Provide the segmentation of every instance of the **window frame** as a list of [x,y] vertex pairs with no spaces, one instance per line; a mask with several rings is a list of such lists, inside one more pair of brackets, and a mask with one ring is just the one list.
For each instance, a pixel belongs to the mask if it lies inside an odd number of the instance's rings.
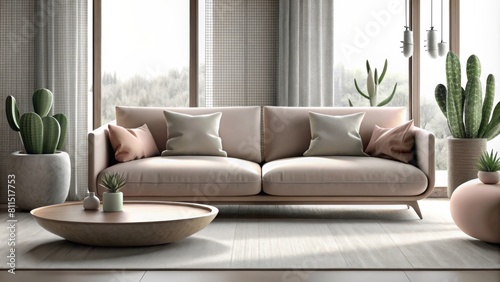
[[[420,126],[420,60],[421,51],[420,24],[420,10],[421,0],[410,0],[410,24],[413,31],[414,49],[413,54],[409,59],[409,118],[414,120],[415,126]],[[92,74],[93,80],[93,118],[92,122],[94,130],[101,126],[101,112],[102,108],[101,99],[102,69],[101,65],[102,61],[101,47],[102,41],[102,0],[93,0],[93,70]],[[198,107],[198,36],[198,0],[190,0],[190,19],[189,82],[189,107]],[[460,0],[449,0],[450,25],[449,40],[451,50],[459,55],[460,41]]]
[[[93,0],[93,71],[92,75],[93,79],[93,115],[92,119],[93,129],[99,128],[101,126],[102,114],[101,116],[102,106],[101,100],[102,98],[102,64],[102,54],[101,50],[102,44],[102,0]],[[190,33],[189,37],[190,41],[189,62],[189,107],[198,107],[198,21],[198,0],[190,0]]]

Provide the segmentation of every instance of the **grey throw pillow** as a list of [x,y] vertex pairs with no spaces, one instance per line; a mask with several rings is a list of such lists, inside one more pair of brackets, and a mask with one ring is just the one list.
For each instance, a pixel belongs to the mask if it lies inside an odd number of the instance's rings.
[[219,136],[219,128],[222,112],[195,116],[169,111],[164,111],[168,132],[168,136],[166,144],[166,149],[162,152],[161,156],[184,155],[206,155],[227,157],[227,153],[223,150],[221,138]]
[[363,151],[363,145],[359,131],[360,125],[365,114],[364,112],[342,116],[334,116],[310,112],[309,113],[309,117],[311,132],[311,140],[309,148],[304,154],[304,156],[332,156],[336,155],[349,156],[367,156]]

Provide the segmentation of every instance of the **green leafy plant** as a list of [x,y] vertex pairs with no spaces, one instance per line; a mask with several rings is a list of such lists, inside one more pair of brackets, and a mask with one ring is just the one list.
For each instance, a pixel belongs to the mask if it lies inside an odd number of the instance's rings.
[[467,76],[467,83],[465,89],[461,86],[461,65],[458,57],[453,51],[447,53],[446,66],[447,87],[442,84],[437,85],[435,91],[435,98],[441,110],[447,119],[449,128],[451,133],[454,138],[484,138],[491,140],[500,134],[500,102],[497,103],[492,114],[495,92],[495,79],[492,74],[488,75],[486,85],[486,91],[483,104],[482,90],[480,81],[481,67],[478,56],[472,55],[468,58],[466,70]]
[[482,153],[482,154],[478,160],[476,166],[479,171],[491,172],[495,172],[500,170],[500,156],[498,156],[498,152],[494,152],[492,149],[490,153],[486,152],[488,151]]
[[102,178],[100,186],[101,186],[107,190],[108,192],[115,193],[119,192],[119,190],[123,188],[123,187],[126,183],[126,178],[121,174],[117,172],[114,172],[110,173],[105,173]]
[[[379,107],[388,104],[393,98],[397,88],[397,82],[394,86],[392,93],[385,99],[381,102],[377,104],[379,86],[382,82],[387,70],[388,62],[386,58],[383,70],[379,78],[378,73],[376,67],[372,73],[368,59],[366,62],[367,74],[367,94],[364,93],[359,87],[355,78],[354,82],[357,92],[362,96],[370,101],[370,106],[375,106]],[[353,106],[352,101],[348,98],[349,104],[351,107]]]
[[16,100],[13,96],[8,96],[6,100],[6,113],[9,126],[15,131],[19,132],[23,146],[27,154],[53,154],[57,150],[62,150],[65,142],[67,129],[67,117],[63,114],[57,114],[52,117],[48,115],[53,105],[53,94],[50,90],[42,88],[35,91],[32,97],[34,112],[30,112],[20,115]]

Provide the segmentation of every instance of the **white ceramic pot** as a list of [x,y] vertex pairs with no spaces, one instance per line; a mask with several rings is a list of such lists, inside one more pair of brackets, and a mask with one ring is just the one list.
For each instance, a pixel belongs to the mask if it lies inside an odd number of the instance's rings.
[[497,171],[493,172],[482,171],[478,171],[478,177],[481,182],[485,184],[497,184],[499,181],[500,183],[500,172]]
[[104,192],[103,195],[103,211],[106,212],[115,212],[122,211],[123,209],[123,193],[121,192],[112,193],[110,192]]
[[69,155],[65,152],[59,151],[53,154],[28,154],[18,151],[11,153],[9,161],[11,170],[10,174],[15,176],[15,204],[22,210],[29,210],[44,206],[63,203],[67,198],[70,186],[71,174],[71,165]]

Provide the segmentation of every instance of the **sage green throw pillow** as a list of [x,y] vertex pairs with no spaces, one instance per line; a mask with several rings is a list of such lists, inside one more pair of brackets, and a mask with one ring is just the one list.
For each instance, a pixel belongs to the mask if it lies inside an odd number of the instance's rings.
[[202,155],[227,157],[227,153],[223,150],[221,138],[219,136],[219,128],[222,112],[195,116],[169,111],[164,111],[167,125],[168,133],[166,145],[166,149],[162,152],[161,156],[186,155]]
[[309,148],[304,154],[304,156],[333,156],[337,155],[346,156],[367,156],[363,151],[363,145],[359,131],[360,125],[365,114],[364,112],[341,116],[334,116],[310,112],[309,113],[309,117],[311,132],[311,140]]

